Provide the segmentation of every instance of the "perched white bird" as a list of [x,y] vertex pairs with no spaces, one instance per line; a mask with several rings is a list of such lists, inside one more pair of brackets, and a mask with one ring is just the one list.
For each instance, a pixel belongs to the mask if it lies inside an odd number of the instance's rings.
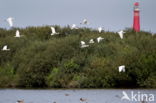
[[3,45],[2,51],[9,51],[10,49],[9,50],[6,44],[4,47]]
[[123,35],[125,32],[121,30],[121,31],[118,32],[119,35],[121,39],[123,39]]
[[123,95],[121,99],[122,100],[129,100],[130,102],[130,98],[129,98],[127,93],[124,91],[122,93]]
[[103,32],[102,31],[102,27],[99,27],[98,30],[99,33]]
[[85,45],[87,44],[83,41],[81,41],[81,48],[85,48],[90,46],[89,45]]
[[89,42],[90,44],[94,43],[94,40],[92,39],[91,38]]
[[90,23],[86,20],[88,19],[85,19],[82,21],[83,22],[79,24],[86,24],[86,25]]
[[21,36],[19,30],[16,30],[16,35],[14,37],[20,38]]
[[77,29],[79,28],[75,25],[77,24],[73,24],[71,27],[71,29]]
[[51,35],[53,35],[60,34],[56,32],[54,27],[51,27],[51,31],[52,31]]
[[5,20],[9,23],[10,28],[11,27],[13,27],[13,22],[14,18],[10,17]]
[[98,36],[97,41],[98,43],[104,39],[105,38],[99,37]]
[[125,72],[125,65],[123,65],[121,66],[118,67],[119,72]]

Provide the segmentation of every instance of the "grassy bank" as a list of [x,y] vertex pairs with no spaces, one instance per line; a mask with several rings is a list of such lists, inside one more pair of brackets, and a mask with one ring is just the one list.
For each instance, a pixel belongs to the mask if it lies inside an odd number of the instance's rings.
[[[10,30],[0,29],[0,45],[1,49],[4,45],[8,45],[9,51],[0,51],[0,87],[37,87],[60,88],[130,88],[134,87],[139,88],[156,88],[156,35],[152,36],[151,33],[146,32],[142,32],[136,33],[128,28],[124,35],[124,39],[120,39],[119,35],[117,33],[109,32],[105,32],[99,33],[95,30],[90,29],[86,28],[82,28],[77,30],[72,30],[68,27],[61,28],[58,26],[56,26],[56,30],[61,34],[55,36],[51,36],[51,30],[49,26],[45,26],[43,27],[30,27],[22,29],[22,28],[14,28]],[[89,48],[80,48],[80,41],[83,40],[88,44],[89,40],[92,39],[97,40],[95,39],[100,36],[106,39],[98,43],[90,44]],[[119,73],[117,67],[121,65],[126,65],[126,73]],[[23,36],[20,38],[15,38],[14,36],[17,29],[18,29]]]

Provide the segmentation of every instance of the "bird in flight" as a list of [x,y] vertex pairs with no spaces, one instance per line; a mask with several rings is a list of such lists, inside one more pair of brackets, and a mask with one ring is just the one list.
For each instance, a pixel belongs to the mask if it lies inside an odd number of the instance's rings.
[[9,23],[10,28],[11,27],[13,27],[13,22],[14,18],[10,17],[5,20]]
[[98,37],[97,40],[98,43],[102,41],[104,38],[100,37]]
[[125,65],[123,65],[121,66],[118,67],[119,72],[125,72]]
[[99,33],[103,32],[102,31],[102,27],[99,27],[98,30]]
[[51,27],[51,31],[52,31],[51,35],[55,35],[60,33],[56,32],[54,27]]
[[119,35],[122,40],[123,38],[123,34],[126,33],[122,30],[118,32]]
[[77,24],[72,24],[71,29],[77,29],[79,28],[75,25]]
[[80,24],[88,25],[89,23],[87,19],[84,19]]
[[2,49],[2,51],[9,51],[11,49],[8,49],[7,45],[4,45]]
[[16,33],[14,37],[19,38],[21,37],[19,30],[16,30]]

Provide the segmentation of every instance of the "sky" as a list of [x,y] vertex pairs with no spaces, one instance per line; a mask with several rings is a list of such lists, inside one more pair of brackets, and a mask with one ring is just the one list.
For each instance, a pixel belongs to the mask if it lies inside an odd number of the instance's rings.
[[132,27],[133,23],[133,6],[134,2],[138,1],[140,4],[140,12],[141,26],[141,30],[147,31],[151,32],[156,33],[156,0],[0,0],[0,27],[5,28],[9,28],[8,23],[4,20],[9,17],[13,17],[15,19],[14,22],[14,26],[17,27],[39,26],[50,25],[56,25],[65,26],[75,24],[79,25],[82,20],[86,18],[90,23],[91,24],[86,27],[95,28],[102,27],[107,31],[118,31],[123,29]]

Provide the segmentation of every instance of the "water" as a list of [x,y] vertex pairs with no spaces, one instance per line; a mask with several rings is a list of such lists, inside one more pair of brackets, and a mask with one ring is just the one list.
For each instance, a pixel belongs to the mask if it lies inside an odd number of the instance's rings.
[[[131,89],[133,90],[127,89],[85,89],[67,90],[47,90],[38,90],[13,89],[0,89],[0,103],[16,103],[17,100],[24,100],[25,103],[55,103],[53,102],[60,103],[142,103],[139,101],[135,101],[121,100],[122,95],[123,96],[122,92],[125,91],[128,95],[130,97],[132,92],[135,94],[137,94],[137,97],[142,94],[146,94],[149,96],[151,94],[155,96],[156,96],[156,90],[137,90]],[[80,101],[80,98],[84,98],[88,100],[84,102]],[[156,103],[156,100],[151,102],[149,101],[146,103]],[[68,96],[64,95],[66,94],[70,94]],[[146,98],[149,99],[149,98],[150,97]]]

